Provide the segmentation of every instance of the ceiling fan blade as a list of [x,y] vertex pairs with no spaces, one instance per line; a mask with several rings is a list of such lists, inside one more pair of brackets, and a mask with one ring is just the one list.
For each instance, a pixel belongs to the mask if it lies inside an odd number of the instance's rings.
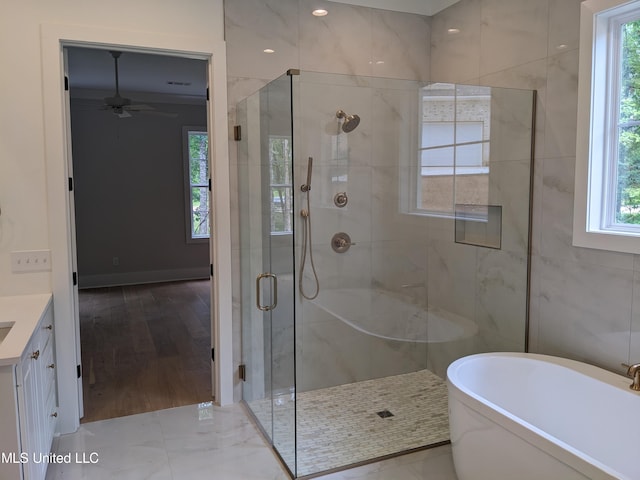
[[125,109],[131,111],[151,111],[155,110],[155,108],[151,106],[143,104],[136,104],[132,105],[128,105],[124,106]]
[[162,116],[160,117],[174,118],[178,117],[178,114],[176,113],[163,112],[152,110],[142,110],[135,113],[137,113],[147,115]]

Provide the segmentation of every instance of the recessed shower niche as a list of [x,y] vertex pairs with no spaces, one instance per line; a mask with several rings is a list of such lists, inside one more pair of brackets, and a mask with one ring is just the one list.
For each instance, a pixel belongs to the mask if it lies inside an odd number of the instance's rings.
[[[243,401],[293,477],[304,477],[449,441],[445,374],[448,364],[464,355],[486,351],[524,351],[526,341],[532,125],[535,92],[521,90],[296,71],[290,71],[239,103],[236,112],[242,135],[238,148],[242,331]],[[347,233],[349,248],[338,253],[332,240],[335,233]],[[348,194],[348,203],[341,207],[334,199]]]

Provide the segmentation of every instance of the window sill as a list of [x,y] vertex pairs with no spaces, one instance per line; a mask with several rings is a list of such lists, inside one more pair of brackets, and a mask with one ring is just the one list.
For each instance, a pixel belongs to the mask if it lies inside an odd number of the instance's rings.
[[619,232],[615,233],[608,231],[585,231],[577,232],[574,228],[573,242],[573,246],[625,253],[640,254],[640,236],[632,233]]

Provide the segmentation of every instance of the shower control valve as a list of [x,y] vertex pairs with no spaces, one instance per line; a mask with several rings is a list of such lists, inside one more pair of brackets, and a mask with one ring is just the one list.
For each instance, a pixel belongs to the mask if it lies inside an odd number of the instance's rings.
[[346,193],[347,192],[338,192],[334,197],[334,203],[337,207],[341,208],[346,206],[348,202],[348,197]]
[[355,245],[355,243],[351,242],[351,238],[348,234],[343,232],[340,232],[335,234],[332,238],[331,243],[332,249],[337,253],[343,253],[349,250],[350,246]]

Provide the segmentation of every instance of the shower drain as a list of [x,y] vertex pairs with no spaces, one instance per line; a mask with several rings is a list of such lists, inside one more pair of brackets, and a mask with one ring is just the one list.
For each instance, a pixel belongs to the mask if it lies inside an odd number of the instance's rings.
[[385,409],[379,412],[376,412],[378,416],[379,416],[382,418],[386,418],[394,416],[394,414],[390,412],[391,411]]

